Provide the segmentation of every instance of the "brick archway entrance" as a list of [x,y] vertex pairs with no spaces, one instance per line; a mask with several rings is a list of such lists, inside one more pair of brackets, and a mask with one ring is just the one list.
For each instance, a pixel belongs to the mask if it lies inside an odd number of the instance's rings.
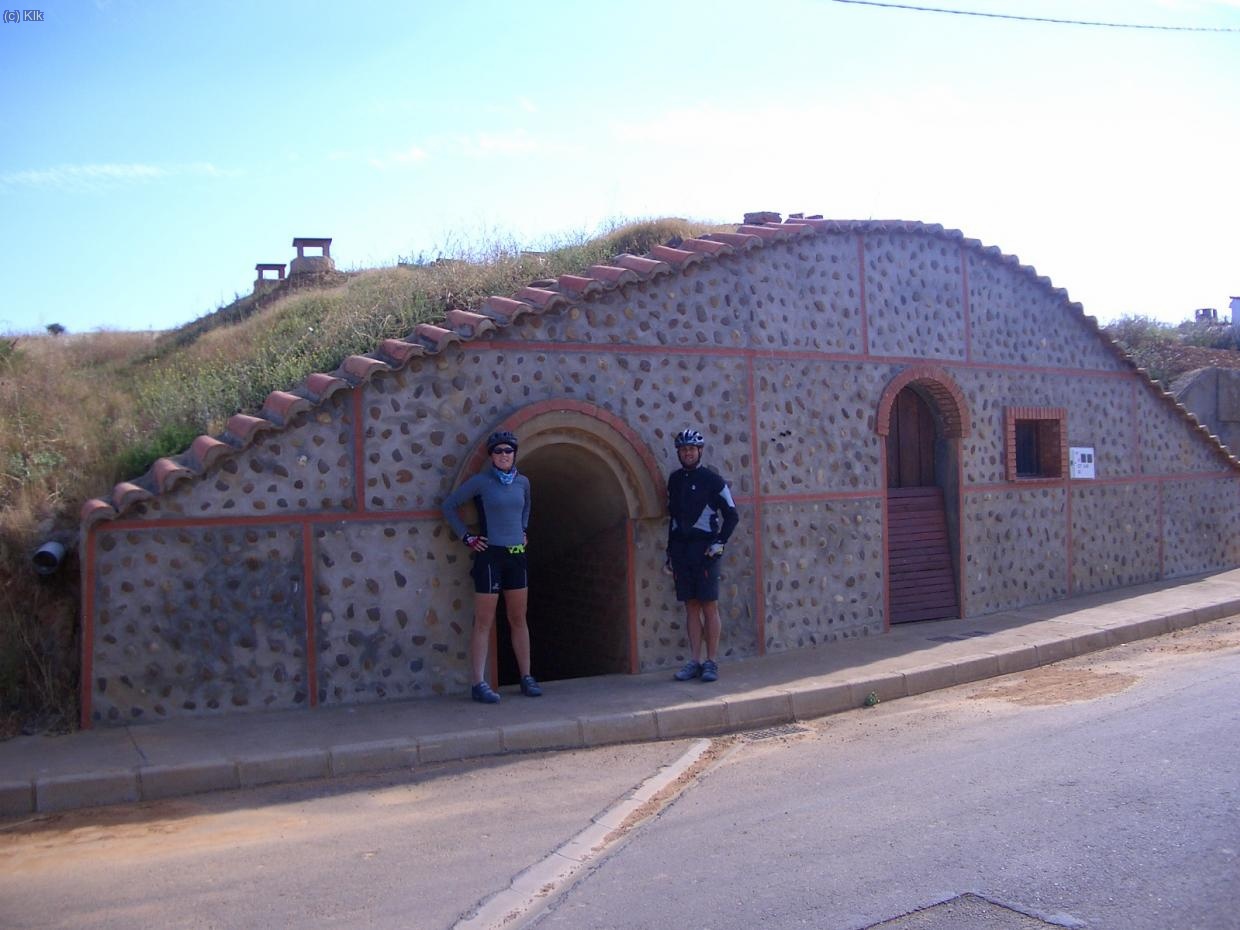
[[[636,672],[638,666],[633,578],[633,521],[661,517],[663,504],[662,482],[648,448],[626,424],[603,409],[573,401],[547,401],[525,408],[493,427],[519,435],[518,467],[531,481],[532,504],[527,555],[530,578],[529,609],[533,674],[547,680]],[[517,681],[502,610],[493,647],[494,677],[501,685]],[[462,480],[484,465],[486,450],[478,448],[461,471]]]
[[961,440],[970,430],[970,415],[960,390],[947,372],[934,366],[918,366],[904,370],[889,382],[880,400],[875,429],[883,437],[885,486],[884,528],[885,599],[888,624],[962,616],[960,496]]

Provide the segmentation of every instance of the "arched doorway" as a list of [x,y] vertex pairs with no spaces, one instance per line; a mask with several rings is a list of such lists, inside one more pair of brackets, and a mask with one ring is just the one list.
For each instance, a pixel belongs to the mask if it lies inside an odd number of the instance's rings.
[[880,404],[878,430],[886,439],[886,571],[888,617],[890,624],[961,616],[959,593],[959,438],[968,430],[968,417],[958,390],[946,373],[935,369],[911,369],[892,379]]
[[[629,532],[625,497],[614,474],[596,454],[577,444],[550,441],[522,459],[521,470],[530,479],[533,504],[529,529],[528,561],[530,586],[529,617],[537,677],[549,680],[628,672],[633,664],[628,620],[631,594],[628,589]],[[515,661],[505,661],[507,635],[500,637],[499,683],[508,684],[517,680]]]
[[[530,479],[532,500],[527,556],[530,586],[528,615],[531,635],[532,671],[541,681],[629,672],[637,670],[633,577],[633,521],[661,517],[663,505],[662,481],[649,450],[628,426],[606,410],[572,400],[537,402],[492,427],[519,435],[518,468]],[[492,654],[496,657],[494,678],[502,685],[518,680],[502,607]],[[487,458],[481,445],[462,467],[461,478],[474,473]]]

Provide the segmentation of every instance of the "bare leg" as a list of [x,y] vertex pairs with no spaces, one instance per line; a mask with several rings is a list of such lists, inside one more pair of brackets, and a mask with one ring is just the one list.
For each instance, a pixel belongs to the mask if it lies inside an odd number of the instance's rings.
[[470,661],[473,683],[483,682],[486,678],[485,671],[498,599],[498,594],[475,594],[475,602],[474,619],[470,642]]
[[528,588],[509,590],[504,592],[507,618],[510,628],[512,646],[518,667],[519,675],[523,677],[529,675],[531,667],[530,643],[527,619]]
[[701,619],[702,603],[696,600],[685,601],[686,631],[689,639],[691,658],[695,661],[701,661],[701,650],[703,635]]
[[706,642],[706,658],[713,661],[717,661],[721,630],[721,624],[717,601],[706,601],[701,603],[701,608],[704,619]]

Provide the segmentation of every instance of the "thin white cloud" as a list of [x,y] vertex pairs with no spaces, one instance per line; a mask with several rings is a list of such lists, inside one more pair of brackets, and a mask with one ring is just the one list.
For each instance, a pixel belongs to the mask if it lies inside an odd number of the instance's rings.
[[[378,170],[412,168],[433,157],[443,155],[476,159],[519,158],[535,156],[571,155],[580,151],[578,147],[534,136],[525,128],[496,131],[479,131],[468,135],[442,136],[428,140],[423,144],[412,144],[402,150],[363,157],[365,163]],[[337,152],[329,155],[334,161],[354,157],[350,152]]]
[[8,172],[0,176],[0,186],[7,187],[82,189],[157,181],[175,177],[197,176],[204,177],[225,177],[237,174],[206,162],[175,165],[161,165],[138,163],[116,163],[73,165],[61,165],[45,168]]

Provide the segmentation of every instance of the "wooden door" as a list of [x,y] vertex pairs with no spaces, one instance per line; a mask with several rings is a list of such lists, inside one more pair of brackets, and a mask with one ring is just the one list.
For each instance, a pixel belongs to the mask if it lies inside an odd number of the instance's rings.
[[935,419],[927,403],[914,391],[907,387],[898,394],[892,409],[892,420],[887,442],[888,470],[888,503],[887,534],[890,623],[896,623],[959,616],[955,574],[951,555],[943,491],[935,484]]

